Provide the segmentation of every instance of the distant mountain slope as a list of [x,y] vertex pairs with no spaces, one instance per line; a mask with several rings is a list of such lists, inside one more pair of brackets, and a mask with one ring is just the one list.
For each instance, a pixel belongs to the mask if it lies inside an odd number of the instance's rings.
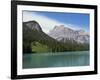
[[63,26],[65,25],[60,25],[62,26],[56,26],[53,28],[54,29],[50,31],[48,35],[55,39],[59,41],[61,41],[65,42],[67,40],[74,40],[79,43],[89,43],[89,34],[84,31],[85,30],[81,30],[77,31],[66,27]]

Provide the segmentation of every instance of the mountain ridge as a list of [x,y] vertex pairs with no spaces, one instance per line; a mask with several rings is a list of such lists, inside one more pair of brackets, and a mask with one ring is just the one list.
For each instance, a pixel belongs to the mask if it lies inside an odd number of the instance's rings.
[[[87,44],[80,44],[73,40],[74,41],[66,40],[65,42],[61,41],[57,41],[57,40],[49,36],[49,35],[42,31],[42,29],[38,22],[34,21],[30,21],[26,22],[23,22],[23,53],[38,53],[42,52],[40,53],[49,52],[58,52],[73,51],[82,51],[87,50],[89,49],[89,45]],[[63,31],[64,26],[63,28],[61,28]]]

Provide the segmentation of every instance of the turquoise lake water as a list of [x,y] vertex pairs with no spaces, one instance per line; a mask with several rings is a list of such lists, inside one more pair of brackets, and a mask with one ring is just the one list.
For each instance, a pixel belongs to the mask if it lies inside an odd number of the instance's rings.
[[23,68],[40,68],[55,67],[69,67],[73,66],[71,67],[76,66],[85,66],[89,65],[90,56],[89,53],[90,55],[89,51],[78,51],[76,52],[64,52],[50,53],[39,53],[35,54],[31,53],[32,54],[28,53],[30,54],[23,54]]

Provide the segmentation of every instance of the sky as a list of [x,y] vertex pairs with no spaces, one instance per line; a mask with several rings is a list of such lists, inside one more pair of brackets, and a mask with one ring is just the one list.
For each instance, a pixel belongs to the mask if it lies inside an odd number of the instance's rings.
[[56,26],[64,25],[66,27],[76,30],[82,30],[80,29],[87,31],[85,32],[89,32],[89,28],[90,24],[89,25],[90,20],[89,22],[89,16],[90,18],[89,14],[79,13],[71,13],[65,12],[67,13],[61,12],[45,12],[41,11],[43,12],[31,11],[23,11],[23,22],[35,20],[36,21],[39,23],[42,29],[45,33],[49,33],[50,29],[51,30]]

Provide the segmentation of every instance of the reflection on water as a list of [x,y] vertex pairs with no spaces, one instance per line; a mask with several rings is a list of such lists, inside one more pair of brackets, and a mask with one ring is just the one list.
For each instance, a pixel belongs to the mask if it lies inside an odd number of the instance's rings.
[[90,60],[89,57],[89,51],[80,51],[78,52],[64,52],[50,53],[44,53],[30,54],[24,54],[23,57],[23,68],[40,68],[55,67],[67,67],[71,66],[69,67],[74,66],[85,66],[89,65]]

